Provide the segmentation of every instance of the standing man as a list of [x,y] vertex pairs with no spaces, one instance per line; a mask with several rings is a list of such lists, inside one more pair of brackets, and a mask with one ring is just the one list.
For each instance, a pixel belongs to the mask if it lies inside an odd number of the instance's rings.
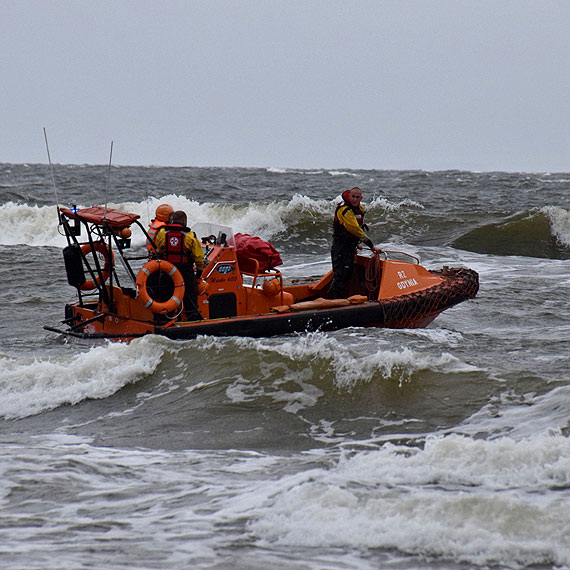
[[[180,271],[184,279],[185,289],[183,303],[187,320],[198,320],[202,318],[198,310],[197,299],[196,279],[201,277],[204,266],[204,255],[202,247],[195,233],[187,227],[187,217],[185,211],[175,211],[170,215],[169,223],[158,230],[155,241],[160,257],[174,264]],[[193,270],[196,265],[196,271]]]
[[360,188],[355,187],[342,193],[343,202],[337,205],[333,223],[333,241],[331,251],[333,278],[329,290],[329,298],[346,298],[345,290],[354,268],[354,257],[357,248],[362,249],[361,242],[368,246],[374,253],[382,253],[381,249],[374,246],[364,230],[364,208],[361,204],[362,192]]

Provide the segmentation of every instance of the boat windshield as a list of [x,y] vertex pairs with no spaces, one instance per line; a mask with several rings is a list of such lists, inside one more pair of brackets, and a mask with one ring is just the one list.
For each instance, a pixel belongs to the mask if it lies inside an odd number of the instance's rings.
[[191,228],[202,243],[207,243],[219,245],[223,245],[226,244],[231,246],[235,246],[233,230],[231,227],[205,222],[201,222],[193,225]]

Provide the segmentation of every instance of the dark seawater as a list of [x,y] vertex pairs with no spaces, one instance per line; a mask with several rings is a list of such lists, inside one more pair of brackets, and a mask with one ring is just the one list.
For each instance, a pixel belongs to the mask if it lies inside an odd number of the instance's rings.
[[426,267],[469,266],[480,273],[480,295],[442,314],[425,330],[352,329],[263,339],[202,337],[182,343],[148,335],[129,344],[64,340],[42,328],[60,324],[65,303],[76,298],[64,275],[54,189],[47,165],[0,165],[0,566],[7,569],[38,568],[438,569],[497,568],[570,568],[570,360],[570,174],[546,174],[396,171],[328,171],[216,168],[113,167],[107,192],[107,166],[54,166],[58,203],[83,207],[106,201],[150,220],[158,203],[166,201],[188,213],[190,224],[208,220],[271,241],[281,253],[285,277],[317,275],[329,269],[330,227],[336,196],[356,184],[363,189],[370,232],[377,245],[419,256]]

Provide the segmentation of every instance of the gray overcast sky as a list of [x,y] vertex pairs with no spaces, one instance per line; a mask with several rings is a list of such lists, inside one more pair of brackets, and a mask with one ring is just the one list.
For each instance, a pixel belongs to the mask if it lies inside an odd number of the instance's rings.
[[47,163],[42,127],[46,127],[54,163],[106,164],[112,140],[114,164],[149,165],[241,166],[311,168],[450,169],[570,172],[570,0],[437,0],[341,0],[154,0],[0,0],[0,162]]

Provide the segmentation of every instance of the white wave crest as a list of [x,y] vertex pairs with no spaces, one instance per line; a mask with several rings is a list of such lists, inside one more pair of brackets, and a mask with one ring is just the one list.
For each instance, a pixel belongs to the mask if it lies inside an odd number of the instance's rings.
[[[183,196],[171,194],[156,198],[150,198],[141,202],[108,203],[108,207],[139,215],[141,224],[146,228],[154,217],[156,208],[159,204],[168,203],[176,210],[184,210],[187,214],[190,227],[199,222],[207,222],[231,227],[234,232],[248,233],[269,240],[281,232],[286,231],[290,224],[301,215],[314,216],[319,219],[323,216],[331,217],[334,207],[334,201],[324,200],[316,200],[296,193],[290,200],[266,203],[253,202],[247,205],[234,205],[214,203],[202,203]],[[33,246],[45,246],[64,247],[66,243],[65,237],[59,233],[57,213],[56,206],[30,206],[9,202],[0,206],[0,245],[8,245],[25,244]],[[133,246],[144,246],[145,239],[142,233],[135,230],[133,234]],[[78,204],[78,208],[89,207]]]
[[64,236],[58,233],[58,219],[56,206],[32,206],[8,202],[0,206],[0,245],[11,245],[24,244],[34,246],[48,246],[63,247],[67,244]]
[[[318,200],[297,193],[287,200],[265,203],[253,202],[246,205],[238,204],[201,203],[188,197],[170,194],[157,198],[149,198],[141,202],[108,203],[108,207],[139,215],[141,224],[147,228],[154,216],[156,208],[159,204],[168,203],[176,210],[182,210],[187,212],[189,227],[202,221],[231,227],[235,233],[246,233],[258,236],[269,241],[279,234],[285,232],[301,217],[305,216],[319,221],[331,218],[336,205],[343,199],[339,196],[331,200]],[[31,206],[9,202],[0,206],[0,245],[26,244],[33,246],[45,246],[64,247],[66,243],[65,237],[59,232],[56,206]],[[380,208],[389,211],[412,207],[423,208],[421,204],[406,199],[395,204],[383,198],[375,198],[367,208]],[[133,230],[132,245],[136,247],[144,245],[145,239],[142,232]],[[78,208],[89,207],[79,204]],[[570,239],[570,232],[566,238]]]
[[251,203],[245,206],[241,205],[231,205],[209,204],[204,211],[206,215],[202,221],[208,221],[232,227],[235,233],[247,233],[258,236],[263,239],[270,240],[280,233],[286,231],[292,222],[304,215],[320,218],[324,215],[330,217],[334,209],[333,202],[326,200],[315,200],[306,196],[295,194],[290,200],[266,203]]
[[[344,457],[333,470],[315,469],[283,479],[268,490],[264,503],[257,496],[258,508],[249,504],[251,519],[249,527],[261,544],[275,544],[296,547],[335,547],[396,549],[405,553],[448,558],[478,565],[496,564],[501,565],[570,564],[570,550],[566,539],[570,532],[570,511],[567,507],[570,478],[570,440],[559,433],[543,433],[519,442],[508,439],[485,441],[455,435],[428,439],[424,450],[388,444],[378,450]],[[553,487],[561,489],[558,494],[547,493]]]
[[272,167],[268,167],[266,170],[267,172],[272,173],[281,174],[285,174],[290,172],[294,172],[294,170],[286,168]]
[[369,204],[369,208],[381,208],[389,212],[397,211],[401,209],[412,208],[424,209],[424,206],[422,204],[410,199],[406,199],[396,202],[391,202],[382,196],[377,198],[373,199],[371,203]]
[[144,337],[129,344],[113,343],[91,348],[88,352],[78,354],[70,358],[60,356],[56,359],[36,359],[24,362],[5,357],[1,363],[3,371],[0,381],[0,416],[9,419],[26,417],[67,404],[74,405],[88,398],[100,399],[110,396],[127,384],[135,382],[154,372],[161,360],[166,344],[153,337]]
[[[469,434],[488,433],[493,437],[498,437],[506,435],[514,439],[521,439],[526,438],[538,431],[544,431],[551,428],[565,429],[570,425],[567,410],[567,403],[570,399],[570,386],[559,386],[539,396],[529,396],[521,403],[518,398],[511,399],[509,394],[503,394],[476,412],[458,428],[461,432]],[[496,412],[500,408],[500,415]]]
[[350,176],[357,177],[360,175],[357,173],[355,173],[347,171],[342,171],[330,170],[329,169],[328,174],[332,176]]
[[292,361],[303,361],[309,363],[320,362],[329,371],[335,385],[340,390],[352,390],[356,385],[369,382],[379,376],[387,380],[397,381],[401,385],[410,380],[414,372],[429,369],[441,372],[470,372],[477,369],[472,366],[462,362],[454,356],[446,352],[438,354],[422,354],[406,347],[400,350],[378,350],[361,354],[352,347],[348,347],[333,336],[319,332],[313,332],[275,344],[271,340],[238,338],[234,341],[243,349],[247,348],[262,352],[272,352]]
[[566,246],[570,246],[570,211],[556,206],[547,206],[542,208],[542,210],[547,216],[551,224],[552,232],[560,244]]
[[379,373],[385,379],[397,380],[400,385],[410,381],[414,372],[422,370],[437,370],[441,372],[451,371],[462,372],[475,370],[472,366],[462,363],[459,359],[447,352],[435,355],[421,354],[405,346],[402,350],[380,350],[372,354],[361,356],[356,355],[346,358],[339,355],[334,357],[335,365],[335,384],[341,389],[352,389],[356,384],[368,382]]

